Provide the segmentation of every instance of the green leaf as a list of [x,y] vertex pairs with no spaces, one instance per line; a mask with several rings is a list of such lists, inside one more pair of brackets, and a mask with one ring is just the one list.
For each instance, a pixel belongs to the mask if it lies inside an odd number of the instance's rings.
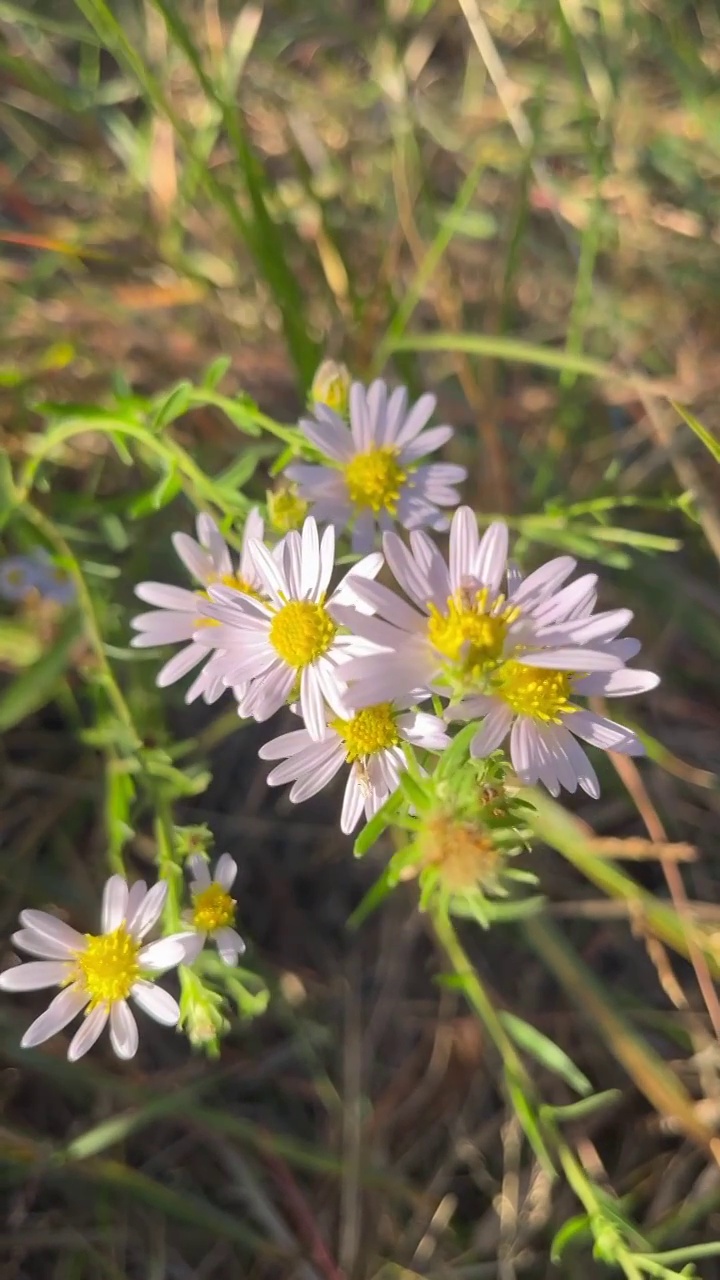
[[200,385],[207,390],[215,390],[231,365],[231,358],[227,356],[219,356],[213,361],[209,365],[202,376]]
[[358,929],[372,913],[389,896],[396,884],[391,876],[390,869],[388,867],[363,897],[360,903],[350,916],[347,922],[349,929]]
[[568,1244],[574,1239],[582,1235],[590,1236],[590,1220],[588,1214],[579,1214],[566,1221],[552,1239],[550,1247],[550,1259],[552,1263],[558,1263]]
[[131,502],[128,508],[128,518],[135,520],[161,509],[172,501],[182,489],[182,475],[172,467],[160,479],[154,486]]
[[427,805],[427,796],[426,792],[419,782],[406,772],[400,776],[400,788],[411,804],[417,809],[421,811],[425,809]]
[[71,650],[80,633],[81,621],[78,614],[72,613],[66,621],[54,645],[10,684],[0,698],[0,731],[4,732],[43,706],[52,699],[68,666]]
[[607,1106],[611,1105],[622,1098],[622,1092],[618,1089],[609,1089],[570,1104],[559,1106],[542,1106],[541,1113],[546,1113],[559,1123],[583,1119]]
[[506,1078],[506,1084],[510,1100],[525,1134],[538,1160],[550,1179],[554,1181],[557,1175],[550,1155],[545,1144],[541,1131],[535,1116],[522,1088],[518,1083],[510,1078]]
[[549,1038],[521,1018],[507,1012],[501,1012],[499,1016],[506,1030],[518,1046],[532,1056],[550,1071],[564,1079],[575,1091],[582,1095],[590,1093],[593,1087],[591,1083],[564,1051]]
[[671,401],[673,407],[702,443],[716,462],[720,464],[720,443],[696,417],[676,402]]
[[191,402],[193,389],[189,381],[183,380],[170,390],[156,405],[148,424],[148,429],[155,434],[159,433],[173,421],[184,414],[187,410]]
[[436,780],[443,778],[456,771],[463,762],[466,755],[471,741],[477,731],[477,724],[468,724],[460,730],[440,758],[436,768],[435,775]]

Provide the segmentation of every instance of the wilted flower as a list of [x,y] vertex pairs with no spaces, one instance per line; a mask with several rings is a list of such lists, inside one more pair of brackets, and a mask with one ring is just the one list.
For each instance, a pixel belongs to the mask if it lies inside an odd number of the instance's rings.
[[0,989],[13,992],[30,991],[56,986],[63,988],[44,1013],[33,1022],[22,1038],[22,1048],[37,1047],[61,1030],[80,1012],[85,1011],[84,1021],[69,1044],[68,1058],[74,1062],[93,1046],[109,1019],[111,1046],[118,1057],[129,1059],[135,1055],[138,1043],[137,1024],[127,1002],[129,997],[154,1020],[168,1026],[176,1026],[181,1011],[174,997],[156,985],[150,974],[177,966],[184,961],[186,934],[177,934],[143,945],[143,940],[161,916],[168,886],[160,881],[148,891],[144,882],[136,882],[129,890],[125,879],[115,874],[107,882],[103,893],[101,935],[81,934],[49,913],[29,909],[20,913],[21,929],[12,936],[13,945],[39,959],[23,963],[0,974]]
[[455,486],[466,478],[466,468],[447,463],[421,464],[420,460],[437,450],[451,438],[454,428],[445,425],[423,430],[435,408],[436,398],[426,393],[408,411],[408,394],[402,386],[389,393],[386,384],[379,379],[367,389],[357,382],[350,389],[350,426],[328,404],[316,404],[313,419],[301,419],[300,426],[307,438],[328,460],[325,465],[294,463],[286,470],[287,477],[298,482],[300,495],[311,503],[315,518],[340,530],[351,525],[353,550],[363,553],[372,549],[376,525],[383,531],[391,529],[396,522],[406,529],[447,528],[448,519],[441,509],[455,506],[459,498]]
[[237,873],[237,864],[229,854],[225,853],[218,860],[213,878],[211,877],[207,860],[199,854],[190,858],[187,863],[192,874],[190,889],[193,905],[188,915],[188,921],[193,931],[185,945],[185,963],[192,963],[203,948],[207,937],[213,940],[222,959],[228,966],[236,966],[239,957],[245,950],[245,943],[234,928],[236,901],[229,895]]
[[351,376],[346,364],[332,360],[324,360],[318,368],[314,376],[310,393],[310,399],[311,405],[321,404],[326,406],[342,417],[346,417],[351,381]]
[[204,589],[198,591],[150,581],[138,584],[134,590],[140,599],[156,607],[133,618],[130,623],[138,633],[131,642],[134,647],[150,647],[189,642],[162,667],[155,680],[159,687],[168,687],[200,664],[205,663],[186,693],[188,704],[201,695],[206,703],[215,702],[226,689],[219,668],[222,655],[213,653],[204,633],[197,634],[204,623],[199,604],[206,598],[206,590],[211,584],[224,583],[251,594],[257,592],[259,581],[247,548],[249,539],[263,537],[264,523],[257,510],[253,509],[248,515],[243,532],[242,554],[236,572],[230,550],[212,518],[203,512],[196,518],[197,540],[181,532],[173,533],[172,540],[175,551],[188,571]]
[[286,534],[292,530],[300,528],[307,514],[308,502],[298,495],[296,486],[284,484],[275,491],[268,491],[266,495],[267,499],[269,521],[273,529],[282,534]]
[[341,814],[341,829],[346,835],[354,830],[364,810],[367,819],[372,817],[398,785],[406,763],[402,747],[403,741],[430,751],[441,752],[449,742],[442,720],[436,716],[387,703],[366,708],[347,718],[329,718],[323,741],[313,740],[306,729],[292,731],[266,743],[258,753],[263,760],[283,760],[268,776],[270,786],[293,781],[289,800],[298,803],[321,791],[346,763],[350,765]]
[[218,623],[195,635],[220,650],[213,668],[230,686],[248,685],[242,696],[238,695],[240,713],[264,721],[281,707],[299,683],[298,698],[310,737],[320,741],[325,734],[325,700],[338,715],[345,713],[340,665],[353,654],[368,651],[366,642],[341,633],[335,614],[340,605],[354,606],[356,583],[379,572],[382,561],[380,554],[370,555],[353,567],[330,596],[326,598],[334,563],[335,532],[330,527],[319,540],[315,519],[306,519],[301,535],[292,530],[271,553],[263,543],[251,537],[247,544],[262,598],[228,586],[209,586],[210,601],[202,606],[203,617]]

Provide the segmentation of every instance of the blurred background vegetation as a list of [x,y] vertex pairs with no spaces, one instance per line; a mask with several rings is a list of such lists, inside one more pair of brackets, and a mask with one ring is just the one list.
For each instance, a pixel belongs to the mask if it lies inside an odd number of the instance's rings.
[[[346,923],[382,864],[382,852],[356,864],[338,830],[334,798],[295,809],[266,790],[256,728],[237,733],[233,708],[184,708],[180,694],[154,691],[155,660],[127,649],[133,583],[174,576],[168,532],[191,521],[176,475],[95,428],[98,413],[163,411],[184,458],[263,502],[275,446],[250,436],[251,399],[277,420],[294,422],[322,356],[438,392],[440,417],[458,427],[452,456],[470,468],[466,497],[482,515],[507,514],[526,548],[563,547],[603,570],[607,605],[630,604],[662,688],[630,711],[646,736],[651,764],[603,760],[603,800],[576,805],[578,822],[564,828],[550,809],[532,863],[549,901],[544,930],[499,928],[469,945],[498,1006],[524,1017],[570,1053],[597,1089],[618,1089],[611,1107],[581,1120],[574,1138],[585,1169],[615,1192],[655,1249],[719,1239],[720,1010],[710,980],[720,964],[717,843],[720,760],[720,488],[717,468],[720,304],[720,15],[716,4],[663,0],[272,0],[240,4],[211,0],[0,0],[0,444],[15,474],[29,475],[59,414],[89,419],[40,474],[34,520],[6,525],[3,555],[25,550],[51,526],[82,564],[103,639],[147,748],[169,748],[196,770],[179,818],[205,824],[238,857],[240,918],[272,998],[264,1018],[238,1020],[215,1063],[158,1031],[129,1069],[101,1055],[70,1068],[60,1046],[25,1055],[16,1048],[28,1012],[1,1001],[1,1277],[274,1277],[468,1280],[609,1274],[580,1236],[554,1265],[548,1247],[578,1203],[535,1159],[498,1084],[495,1059],[457,991],[435,982],[439,960],[408,887],[356,931]],[[0,618],[2,938],[8,938],[21,905],[57,903],[90,916],[108,865],[107,753],[88,640],[40,606]],[[141,808],[128,850],[136,871],[156,855],[152,828]],[[184,380],[206,387],[202,397],[179,396],[168,413],[167,389]],[[622,839],[627,874],[607,859],[608,839]],[[541,1072],[547,1097],[569,1102],[564,1083]],[[702,955],[683,932],[690,917],[704,927]],[[653,914],[641,891],[656,893],[666,915]],[[720,1276],[716,1261],[703,1260],[698,1275]]]

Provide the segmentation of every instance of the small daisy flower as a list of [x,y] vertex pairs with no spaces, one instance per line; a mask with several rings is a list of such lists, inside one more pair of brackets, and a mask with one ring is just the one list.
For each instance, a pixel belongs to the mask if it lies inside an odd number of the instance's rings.
[[407,389],[400,387],[389,393],[386,384],[380,379],[367,388],[356,382],[350,387],[349,425],[327,404],[315,404],[312,419],[301,419],[300,426],[306,437],[329,461],[321,466],[294,462],[285,473],[298,483],[301,496],[311,502],[314,516],[322,523],[332,524],[339,531],[351,524],[353,551],[366,554],[373,547],[376,525],[383,531],[392,529],[395,521],[408,530],[426,526],[438,530],[448,528],[448,519],[440,508],[456,506],[459,498],[455,487],[466,478],[466,468],[441,462],[421,465],[419,461],[445,444],[453,436],[453,428],[446,425],[424,430],[437,404],[434,395],[425,394],[408,410]]
[[229,895],[237,873],[237,864],[227,852],[219,858],[212,878],[206,859],[198,854],[191,857],[187,864],[191,872],[190,892],[193,902],[192,910],[188,914],[188,921],[193,931],[185,946],[185,963],[191,963],[197,958],[208,936],[213,940],[222,959],[229,966],[237,965],[239,957],[245,950],[245,943],[233,926],[237,902]]
[[44,554],[9,556],[0,562],[0,598],[11,602],[25,600],[37,593],[42,599],[62,605],[70,604],[75,599],[75,586],[69,574]]
[[597,576],[588,575],[562,587],[577,563],[569,556],[556,557],[522,580],[513,569],[507,593],[502,586],[507,573],[508,528],[501,521],[491,525],[480,539],[474,514],[467,506],[454,512],[450,533],[449,564],[424,531],[411,532],[409,550],[395,533],[386,534],[382,543],[388,564],[412,605],[378,582],[359,581],[355,593],[374,616],[338,616],[377,649],[348,661],[343,674],[350,687],[346,699],[348,706],[360,707],[409,693],[418,701],[433,691],[456,695],[484,692],[486,683],[495,668],[521,653],[526,665],[558,670],[607,671],[623,666],[623,659],[606,645],[633,617],[628,609],[585,617],[595,602]]
[[315,520],[311,516],[304,522],[302,534],[291,530],[271,554],[262,541],[252,538],[247,541],[262,599],[225,586],[209,586],[210,601],[202,606],[203,616],[219,624],[207,629],[207,643],[219,648],[216,668],[229,686],[247,685],[244,695],[238,697],[240,714],[264,722],[286,702],[297,685],[300,705],[310,736],[319,741],[325,734],[325,700],[338,715],[344,714],[343,694],[345,687],[339,670],[351,655],[368,651],[372,646],[354,636],[341,634],[336,612],[342,607],[344,616],[354,617],[355,585],[380,571],[382,555],[370,555],[351,568],[330,597],[326,598],[334,563],[334,529],[328,528],[320,540]]
[[62,988],[44,1013],[33,1022],[20,1041],[23,1048],[39,1046],[64,1028],[78,1013],[85,1012],[83,1022],[71,1041],[67,1054],[70,1061],[78,1060],[93,1046],[109,1019],[111,1045],[118,1058],[131,1059],[138,1047],[138,1028],[127,1001],[129,997],[154,1020],[168,1026],[176,1026],[180,1015],[179,1005],[170,994],[156,985],[151,975],[184,962],[186,934],[177,934],[144,945],[143,940],[159,919],[166,897],[167,885],[160,881],[148,891],[144,882],[136,882],[130,889],[124,879],[116,874],[107,881],[103,892],[101,934],[82,934],[50,914],[36,910],[25,910],[19,915],[22,928],[11,937],[16,948],[40,959],[23,963],[0,974],[0,989],[12,992],[31,991],[56,986]]
[[249,539],[263,537],[264,523],[257,510],[253,509],[248,515],[243,532],[242,550],[237,572],[234,567],[230,550],[212,518],[204,512],[197,517],[197,541],[185,533],[177,532],[172,535],[173,546],[184,566],[203,589],[193,590],[150,581],[138,584],[134,591],[141,600],[156,607],[133,618],[130,625],[139,633],[130,641],[134,647],[151,647],[187,642],[159,671],[155,683],[162,688],[171,685],[203,662],[202,669],[189,688],[185,699],[188,704],[201,695],[207,704],[215,702],[225,690],[222,674],[218,674],[218,655],[212,653],[209,641],[202,632],[203,620],[199,606],[211,584],[224,583],[250,594],[257,592],[258,580],[248,549]]
[[258,753],[262,759],[284,761],[267,776],[270,786],[293,781],[289,800],[298,803],[321,791],[346,763],[350,765],[341,814],[341,830],[348,835],[357,825],[364,810],[366,819],[370,819],[398,786],[400,775],[406,767],[402,741],[430,751],[440,752],[450,743],[443,722],[436,716],[386,702],[366,708],[347,718],[328,718],[324,740],[315,742],[306,729],[289,732],[265,744]]
[[608,672],[596,671],[589,675],[550,668],[537,668],[512,659],[498,666],[491,678],[491,694],[467,698],[451,710],[452,718],[468,721],[484,717],[471,745],[471,753],[476,757],[486,757],[499,747],[510,732],[510,757],[518,777],[528,785],[541,781],[555,797],[563,788],[572,793],[579,787],[595,799],[600,793],[597,776],[585,752],[576,739],[581,739],[593,746],[629,755],[644,755],[643,745],[634,733],[623,725],[578,706],[573,698],[592,696],[619,697],[642,693],[657,686],[660,678],[651,671],[622,668]]

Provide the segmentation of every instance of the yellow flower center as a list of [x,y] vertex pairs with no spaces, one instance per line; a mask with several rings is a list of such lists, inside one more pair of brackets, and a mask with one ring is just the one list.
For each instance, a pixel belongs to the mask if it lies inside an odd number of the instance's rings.
[[230,925],[234,921],[236,902],[218,882],[213,881],[207,888],[193,894],[193,911],[192,922],[194,927],[199,931],[211,934],[220,928]]
[[78,983],[90,997],[87,1012],[102,1004],[110,1005],[127,998],[134,984],[140,976],[139,954],[140,944],[130,935],[125,926],[121,926],[110,933],[102,935],[86,935],[87,949],[75,953],[75,963],[70,980]]
[[461,674],[467,679],[477,680],[501,659],[507,629],[519,614],[519,609],[507,605],[503,595],[491,597],[487,587],[478,590],[462,589],[447,600],[447,612],[441,613],[433,603],[427,605],[430,615],[427,626],[428,639],[439,654],[461,668]]
[[290,601],[279,609],[272,620],[269,632],[270,642],[283,661],[293,668],[300,669],[315,661],[329,649],[337,632],[337,626],[325,608],[320,604],[309,601]]
[[399,744],[400,740],[391,703],[382,703],[359,710],[350,720],[334,719],[331,724],[344,742],[347,762],[351,763]]
[[493,691],[515,712],[546,723],[561,723],[561,717],[576,710],[569,701],[572,689],[573,673],[529,666],[510,659],[499,668],[493,678]]
[[384,445],[356,455],[343,467],[350,500],[355,508],[375,512],[386,511],[391,515],[395,514],[401,490],[408,473],[401,468],[397,459],[397,450]]

